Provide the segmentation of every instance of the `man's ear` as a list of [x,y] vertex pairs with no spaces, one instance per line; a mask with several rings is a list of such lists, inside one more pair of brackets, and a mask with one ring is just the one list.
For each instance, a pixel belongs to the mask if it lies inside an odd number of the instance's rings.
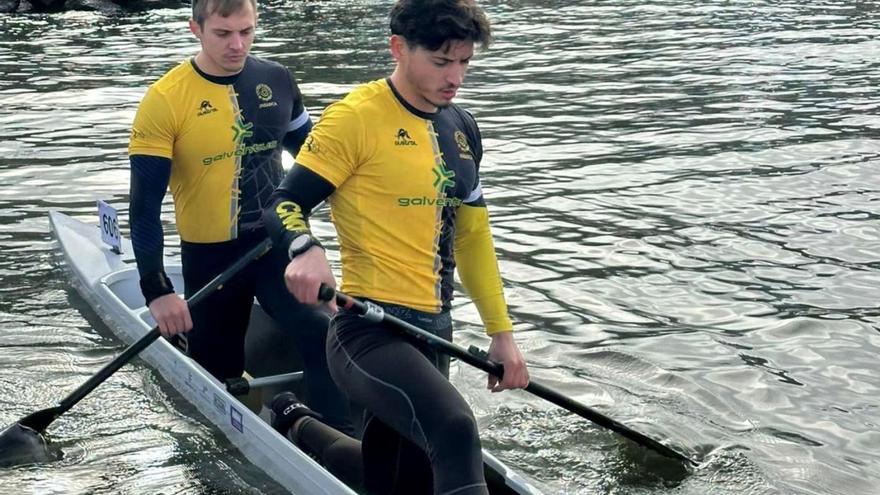
[[201,35],[201,28],[197,22],[193,19],[189,19],[189,26],[190,30],[196,37],[200,39]]
[[399,35],[395,35],[397,34],[391,36],[389,43],[390,43],[390,50],[393,57],[396,61],[400,61],[403,54],[407,47],[406,43],[406,39]]

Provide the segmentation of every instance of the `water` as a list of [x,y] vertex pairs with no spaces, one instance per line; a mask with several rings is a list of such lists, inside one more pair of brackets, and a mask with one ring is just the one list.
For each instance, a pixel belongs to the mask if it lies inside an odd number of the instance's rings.
[[[704,462],[688,474],[594,426],[524,393],[486,394],[481,373],[458,365],[452,379],[471,401],[482,426],[486,446],[549,493],[667,494],[859,494],[880,492],[877,355],[880,345],[880,191],[877,93],[880,7],[875,2],[484,1],[497,30],[497,43],[475,60],[459,99],[479,120],[488,152],[482,170],[511,311],[534,377],[635,429]],[[76,13],[0,17],[0,338],[0,426],[53,403],[85,380],[122,347],[71,288],[54,252],[46,214],[51,208],[89,219],[100,197],[127,212],[127,135],[136,106],[148,83],[197,49],[181,8],[131,15]],[[63,461],[0,471],[0,484],[7,493],[275,493],[281,489],[243,458],[149,368],[138,362],[124,368],[50,428],[50,440],[66,453]],[[390,73],[385,16],[390,2],[263,2],[256,52],[294,69],[313,114],[358,83]],[[485,345],[474,308],[460,297],[456,313],[459,343]],[[175,243],[169,202],[164,211],[171,253]]]

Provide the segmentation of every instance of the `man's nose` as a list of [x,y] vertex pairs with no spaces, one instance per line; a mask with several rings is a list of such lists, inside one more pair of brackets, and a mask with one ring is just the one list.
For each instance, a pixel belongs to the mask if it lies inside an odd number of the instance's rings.
[[233,33],[231,37],[230,44],[230,48],[238,50],[243,48],[245,44],[244,37],[237,33]]
[[446,76],[447,82],[457,87],[462,84],[467,67],[467,65],[463,64],[450,64],[450,68],[447,72]]

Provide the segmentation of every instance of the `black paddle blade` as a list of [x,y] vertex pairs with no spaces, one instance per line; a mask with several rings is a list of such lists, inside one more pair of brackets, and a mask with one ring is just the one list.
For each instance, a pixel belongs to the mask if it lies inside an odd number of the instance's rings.
[[[61,458],[60,451],[53,452],[41,434],[53,421],[72,407],[125,364],[160,337],[160,331],[158,325],[141,337],[63,400],[57,406],[32,413],[0,433],[0,465],[45,461]],[[271,249],[271,239],[265,239],[197,292],[187,300],[190,308],[198,304],[247,265]]]
[[[0,433],[0,467],[41,462],[53,461],[61,458],[60,450],[52,449],[40,433],[36,430],[24,425],[20,422],[12,425]],[[35,415],[31,414],[28,418]]]
[[37,411],[26,416],[17,423],[22,426],[34,430],[39,433],[45,431],[49,424],[59,417],[62,412],[60,406],[49,408]]

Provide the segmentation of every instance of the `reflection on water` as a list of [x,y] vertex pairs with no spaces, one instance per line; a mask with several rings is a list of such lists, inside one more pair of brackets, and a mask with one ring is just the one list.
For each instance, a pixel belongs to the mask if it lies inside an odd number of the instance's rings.
[[[878,387],[876,368],[880,320],[880,201],[877,80],[878,10],[873,2],[731,3],[679,2],[579,2],[485,1],[498,32],[495,45],[476,57],[460,99],[479,119],[487,153],[482,169],[511,310],[536,378],[634,428],[705,462],[686,475],[614,435],[523,393],[485,394],[481,373],[459,366],[452,377],[475,407],[489,448],[551,493],[868,493],[876,490]],[[99,197],[128,212],[127,132],[137,104],[149,82],[197,49],[185,29],[186,9],[166,9],[135,16],[76,13],[0,17],[0,189],[0,397],[2,426],[58,400],[119,351],[120,345],[74,293],[54,259],[46,213],[51,208],[89,217]],[[0,479],[9,490],[42,493],[272,493],[279,488],[246,461],[148,368],[137,362],[125,368],[51,428],[51,439],[65,451],[64,461],[0,472]],[[294,69],[314,115],[357,83],[389,73],[385,16],[390,2],[264,2],[257,51]],[[474,309],[463,296],[458,301],[459,341],[485,345]],[[164,209],[171,250],[174,242],[170,203]]]

